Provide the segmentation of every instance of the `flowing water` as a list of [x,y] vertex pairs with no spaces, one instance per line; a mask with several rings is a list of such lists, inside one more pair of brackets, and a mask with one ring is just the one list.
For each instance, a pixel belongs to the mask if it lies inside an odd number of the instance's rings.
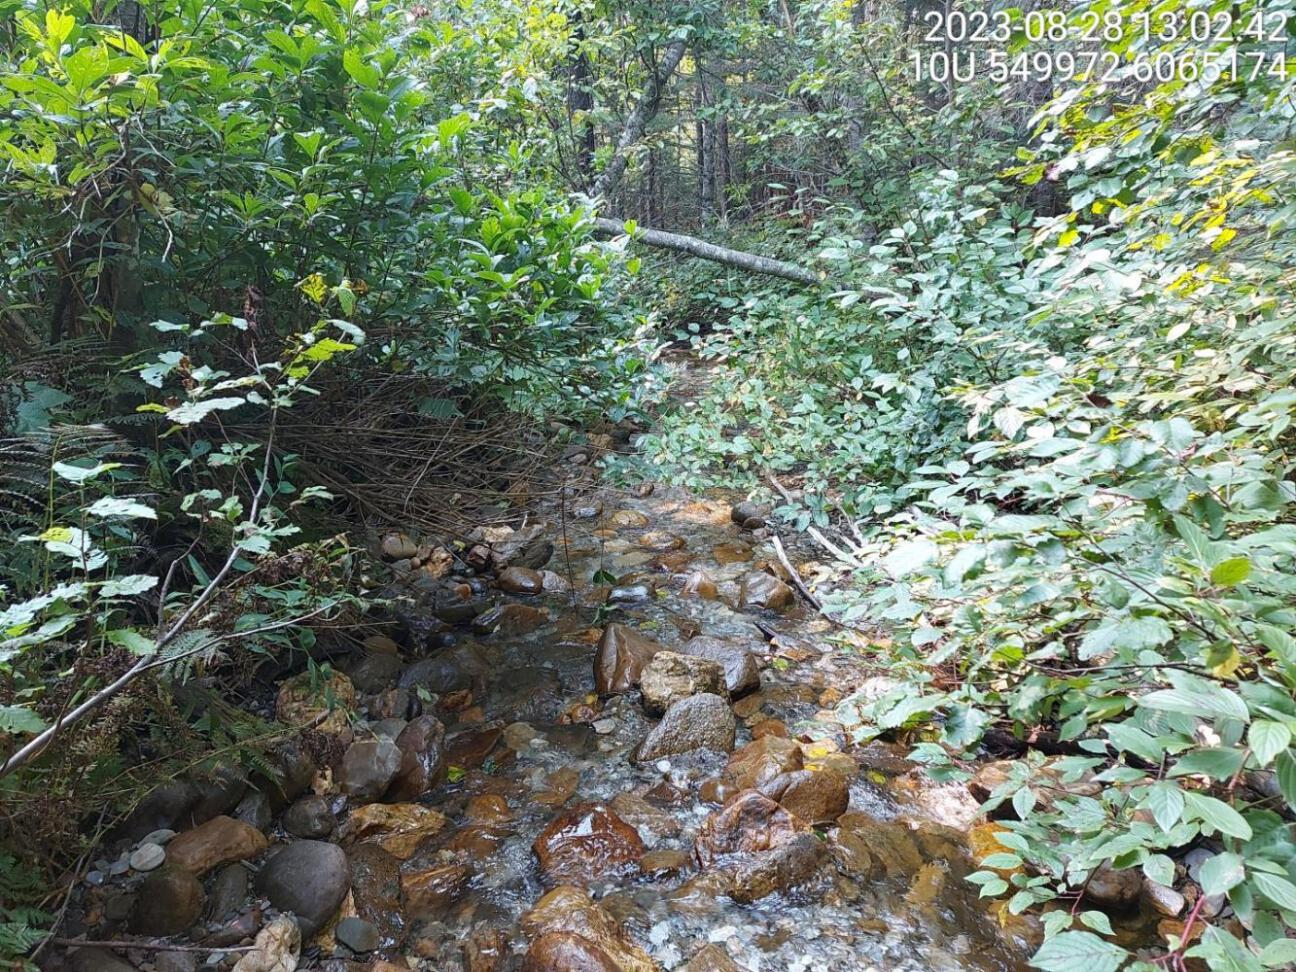
[[[648,851],[664,865],[654,874],[592,863],[587,888],[662,969],[678,968],[711,942],[746,970],[1007,970],[1020,968],[1020,947],[989,918],[962,877],[970,869],[960,832],[924,814],[934,803],[900,756],[879,745],[853,748],[832,715],[831,704],[878,676],[863,650],[839,644],[838,631],[801,604],[787,613],[736,611],[739,579],[773,556],[769,547],[731,522],[728,503],[661,487],[647,496],[604,495],[601,512],[550,510],[547,534],[558,547],[547,568],[570,578],[574,591],[526,597],[488,593],[492,600],[543,608],[543,620],[524,610],[498,633],[465,637],[443,650],[473,681],[456,699],[458,713],[438,712],[447,725],[451,780],[427,798],[452,823],[423,859],[469,861],[472,876],[464,893],[438,913],[418,918],[389,916],[406,937],[406,949],[440,970],[509,968],[528,943],[519,921],[545,892],[532,842],[555,817],[581,802],[609,802],[623,793],[641,796],[661,816],[638,828]],[[698,827],[719,808],[702,785],[719,774],[728,755],[699,751],[638,764],[630,756],[654,724],[633,693],[601,701],[594,693],[593,656],[601,625],[617,621],[671,648],[700,633],[746,645],[762,663],[760,691],[735,703],[740,748],[760,723],[781,722],[791,736],[851,776],[849,810],[862,822],[871,868],[842,867],[837,827],[817,828],[828,848],[812,878],[751,903],[734,901],[689,859]],[[703,569],[718,586],[714,600],[682,593],[684,576]],[[647,597],[608,607],[608,573],[617,576],[617,588]]]

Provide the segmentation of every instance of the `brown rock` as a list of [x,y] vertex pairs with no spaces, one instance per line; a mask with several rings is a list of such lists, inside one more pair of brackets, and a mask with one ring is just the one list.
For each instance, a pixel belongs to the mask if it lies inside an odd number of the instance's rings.
[[130,929],[138,934],[157,936],[168,936],[182,933],[192,927],[202,913],[205,895],[201,882],[189,871],[169,863],[150,873],[140,885],[135,905],[130,917]]
[[262,853],[268,847],[268,840],[261,832],[244,822],[222,815],[215,818],[172,839],[167,846],[167,862],[200,877],[218,865],[249,859]]
[[630,941],[616,919],[604,908],[592,901],[587,892],[575,887],[560,886],[542,897],[521,919],[522,931],[534,940],[523,967],[534,972],[584,972],[589,969],[604,972],[656,972],[658,967],[644,951]]
[[768,735],[755,740],[733,754],[722,773],[722,782],[736,790],[752,789],[757,788],[784,773],[792,772],[803,768],[803,752],[796,742],[773,735]]
[[456,733],[446,744],[445,761],[448,766],[470,769],[482,766],[495,750],[503,736],[503,726],[497,724],[481,728],[468,730]]
[[681,594],[686,597],[695,597],[714,601],[718,596],[718,589],[716,584],[705,571],[694,570],[685,580],[681,589]]
[[784,773],[758,786],[760,792],[777,802],[800,819],[813,825],[830,823],[846,812],[849,801],[849,790],[846,778],[830,770],[813,771],[804,769]]
[[679,967],[678,972],[747,972],[742,967],[736,964],[718,944],[713,943],[705,946],[699,951],[683,966]]
[[677,835],[681,829],[681,825],[675,817],[654,806],[642,797],[628,792],[616,795],[610,803],[611,810],[623,820],[641,832],[646,831],[659,837],[669,837]]
[[335,776],[341,791],[358,800],[378,799],[386,791],[396,776],[402,764],[402,753],[391,739],[380,737],[356,741],[346,751]]
[[479,633],[523,634],[534,630],[549,622],[550,618],[548,612],[541,608],[522,604],[510,603],[493,608],[477,616],[473,621],[473,629]]
[[348,712],[356,707],[357,697],[355,689],[348,677],[340,672],[335,671],[321,681],[316,673],[306,672],[282,682],[276,701],[276,720],[295,727],[311,725],[317,731],[332,735],[337,735],[349,730]]
[[788,739],[788,729],[784,722],[774,719],[766,719],[752,726],[751,732],[754,741],[767,736],[775,736]]
[[583,885],[593,880],[621,875],[633,869],[645,851],[643,843],[635,829],[619,817],[607,805],[589,803],[578,805],[555,818],[539,835],[533,845],[544,880],[552,884],[566,883]]
[[1138,903],[1142,890],[1142,881],[1139,869],[1129,869],[1117,870],[1104,863],[1094,871],[1085,886],[1085,895],[1088,902],[1100,908],[1115,911],[1127,911],[1133,909]]
[[578,771],[569,767],[563,767],[549,774],[545,780],[546,788],[536,792],[533,798],[535,802],[545,806],[554,807],[561,806],[575,793],[579,783],[580,775]]
[[506,799],[498,794],[482,794],[472,798],[466,807],[464,816],[467,821],[474,824],[489,826],[497,826],[509,823],[512,819],[513,815]]
[[685,540],[677,535],[662,531],[650,531],[641,535],[638,542],[639,546],[645,549],[660,552],[682,549],[685,545]]
[[809,882],[819,873],[823,846],[813,835],[802,833],[764,852],[737,858],[730,866],[731,883],[728,895],[741,903],[750,903]]
[[789,842],[797,835],[807,831],[807,825],[773,801],[754,790],[747,790],[738,794],[721,809],[708,816],[699,829],[695,840],[694,857],[699,865],[706,867],[736,855],[763,852]]
[[395,944],[401,937],[405,923],[402,911],[399,861],[376,844],[362,843],[349,848],[346,855],[351,884],[352,898],[357,915],[373,924],[379,931],[386,945]]
[[442,912],[467,891],[473,874],[472,866],[452,860],[444,860],[428,868],[402,875],[401,886],[406,912],[418,915],[434,914]]
[[648,852],[640,861],[640,869],[642,873],[650,877],[667,877],[676,875],[687,869],[690,863],[690,858],[684,851],[673,849],[663,849]]
[[594,664],[595,688],[599,694],[622,694],[637,686],[644,668],[655,654],[662,649],[661,645],[621,624],[613,623],[606,627],[596,649]]
[[406,560],[416,557],[419,549],[414,540],[405,533],[394,531],[385,535],[382,540],[381,547],[382,556],[388,561]]
[[736,722],[726,699],[714,694],[703,693],[680,699],[667,709],[660,723],[654,727],[636,751],[634,757],[640,763],[699,749],[708,749],[725,753],[732,749],[736,734]]
[[631,509],[623,509],[614,512],[609,519],[611,525],[618,528],[647,526],[649,522],[648,516]]
[[396,738],[395,744],[401,755],[400,766],[387,792],[387,798],[399,802],[415,801],[439,782],[445,771],[445,729],[441,722],[432,716],[426,715],[410,721]]
[[794,595],[792,589],[782,581],[762,571],[754,571],[741,578],[738,605],[740,610],[760,610],[785,611],[794,605]]
[[544,589],[544,578],[540,572],[526,567],[516,566],[510,566],[501,573],[497,580],[497,586],[507,593],[522,595],[534,595],[542,593]]
[[924,860],[912,830],[904,823],[877,820],[865,814],[851,812],[838,817],[838,827],[833,841],[846,849],[838,859],[839,865],[845,863],[848,868],[853,865],[863,863],[863,857],[857,853],[861,846],[867,849],[870,870],[880,867],[888,877],[912,878],[923,865]]
[[641,672],[640,685],[645,711],[659,716],[672,704],[684,698],[702,693],[721,695],[726,693],[724,669],[717,663],[704,658],[663,650],[655,654]]
[[397,804],[371,804],[353,810],[339,831],[339,840],[344,843],[361,842],[375,843],[396,858],[403,860],[410,858],[424,841],[440,832],[445,826],[447,821],[444,815],[430,807],[409,803]]

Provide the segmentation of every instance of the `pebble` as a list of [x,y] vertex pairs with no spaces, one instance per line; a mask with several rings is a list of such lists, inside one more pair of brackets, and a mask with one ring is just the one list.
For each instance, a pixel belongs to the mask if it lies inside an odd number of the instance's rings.
[[124,853],[120,858],[112,862],[109,868],[109,872],[110,876],[119,876],[124,874],[131,869],[130,857]]
[[144,843],[130,854],[128,862],[131,869],[142,872],[156,869],[165,861],[166,853],[163,847],[156,843]]
[[611,718],[597,719],[592,724],[592,728],[597,734],[606,735],[614,732],[617,727],[617,721]]
[[105,881],[105,876],[100,870],[92,870],[86,873],[85,882],[94,886],[102,885]]
[[334,937],[353,951],[359,953],[364,953],[376,950],[381,944],[380,934],[378,930],[373,924],[358,917],[346,917],[338,923],[334,931]]
[[139,846],[151,844],[165,846],[170,840],[176,836],[177,832],[170,829],[159,829],[151,832],[145,836],[139,841]]

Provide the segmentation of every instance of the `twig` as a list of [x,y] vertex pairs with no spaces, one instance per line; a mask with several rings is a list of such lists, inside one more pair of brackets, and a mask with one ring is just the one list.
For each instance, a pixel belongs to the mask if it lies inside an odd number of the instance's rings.
[[246,952],[255,950],[258,946],[230,946],[226,947],[182,945],[167,943],[152,943],[129,941],[105,940],[84,940],[72,938],[56,937],[48,940],[55,944],[76,947],[90,947],[116,949],[132,949],[148,951],[161,951],[207,953],[218,952],[223,953]]
[[780,563],[787,572],[793,585],[816,610],[822,613],[822,604],[802,580],[795,567],[791,564],[777,535],[773,535],[770,539]]

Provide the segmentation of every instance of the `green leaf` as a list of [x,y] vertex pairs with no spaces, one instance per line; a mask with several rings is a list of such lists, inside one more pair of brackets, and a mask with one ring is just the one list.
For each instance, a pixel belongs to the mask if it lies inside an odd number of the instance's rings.
[[1240,556],[1227,559],[1217,564],[1211,569],[1210,578],[1213,585],[1221,587],[1233,587],[1246,581],[1251,574],[1251,562],[1246,556]]
[[34,711],[24,706],[14,705],[0,705],[0,734],[16,735],[41,732],[47,727],[47,723]]
[[1170,772],[1170,776],[1175,777],[1187,775],[1204,775],[1216,780],[1227,781],[1243,768],[1245,754],[1243,750],[1223,747],[1194,750],[1178,760]]
[[234,397],[224,397],[205,400],[187,402],[168,411],[166,416],[178,424],[187,425],[196,423],[204,419],[214,411],[232,409],[245,404],[245,399]]
[[1248,732],[1248,742],[1256,759],[1261,767],[1265,767],[1290,745],[1292,737],[1291,732],[1287,725],[1275,721],[1262,719],[1254,722]]
[[1176,688],[1155,691],[1141,697],[1138,701],[1140,706],[1160,711],[1173,712],[1202,718],[1219,717],[1249,721],[1249,711],[1241,698],[1229,689],[1203,682],[1204,687],[1197,689]]
[[1289,911],[1296,911],[1296,885],[1284,878],[1260,871],[1253,871],[1249,879],[1256,889],[1276,904],[1279,908]]
[[348,48],[343,55],[343,66],[349,76],[363,87],[372,90],[377,88],[381,81],[381,73],[377,68],[366,63],[359,53],[353,48]]
[[1199,820],[1206,827],[1241,840],[1250,840],[1253,835],[1249,824],[1235,809],[1219,800],[1193,791],[1189,791],[1184,794],[1186,805],[1186,811],[1189,818]]
[[1242,882],[1247,877],[1243,858],[1239,855],[1231,853],[1220,853],[1211,858],[1202,865],[1200,873],[1202,890],[1209,895],[1224,894]]
[[99,517],[110,517],[117,516],[129,518],[138,518],[157,519],[157,513],[150,507],[137,501],[126,498],[112,497],[102,497],[86,508],[86,512]]
[[151,575],[126,575],[104,582],[99,589],[100,595],[104,597],[119,597],[136,595],[152,589],[159,583],[159,577]]
[[1114,933],[1107,915],[1100,911],[1085,911],[1080,914],[1080,921],[1086,926],[1105,935],[1113,935]]
[[1066,931],[1045,942],[1031,958],[1032,965],[1044,972],[1116,972],[1130,955],[1125,949],[1090,932],[1080,931]]
[[1289,807],[1296,810],[1296,757],[1290,748],[1277,757],[1275,767],[1276,775],[1280,790]]
[[903,543],[892,550],[882,562],[883,567],[892,577],[899,578],[915,572],[934,560],[939,555],[939,548],[932,540],[919,539]]
[[1296,939],[1286,938],[1278,938],[1266,945],[1260,953],[1260,962],[1267,968],[1291,967],[1296,966]]
[[108,632],[106,636],[109,642],[123,648],[138,656],[146,656],[154,654],[157,649],[155,640],[133,629],[126,628]]
[[1167,781],[1160,781],[1150,787],[1141,804],[1145,808],[1151,813],[1158,826],[1164,831],[1168,832],[1178,823],[1182,816],[1184,808],[1184,796],[1178,785]]
[[78,484],[86,482],[97,477],[103,473],[119,468],[122,463],[101,463],[91,467],[83,467],[55,461],[52,466],[53,471],[61,478]]

